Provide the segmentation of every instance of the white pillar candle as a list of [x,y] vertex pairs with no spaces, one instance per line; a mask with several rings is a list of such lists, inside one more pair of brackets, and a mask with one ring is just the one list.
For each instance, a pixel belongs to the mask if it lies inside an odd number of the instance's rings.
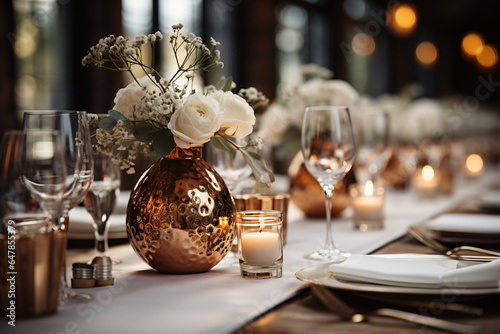
[[242,256],[245,262],[251,265],[270,265],[280,258],[279,235],[276,233],[262,231],[264,232],[252,232],[244,233],[241,237],[241,246]]

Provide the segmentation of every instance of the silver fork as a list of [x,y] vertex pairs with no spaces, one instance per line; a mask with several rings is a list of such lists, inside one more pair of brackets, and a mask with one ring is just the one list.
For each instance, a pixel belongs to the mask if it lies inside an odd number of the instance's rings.
[[417,314],[394,309],[385,308],[381,308],[362,313],[357,312],[356,310],[342,301],[326,288],[322,286],[312,284],[310,285],[311,291],[328,310],[340,316],[345,319],[349,319],[353,322],[357,323],[367,320],[371,317],[375,317],[379,316],[384,317],[389,317],[404,320],[409,322],[440,329],[453,333],[466,334],[475,334],[481,332],[481,328],[477,326],[461,324]]
[[[493,251],[472,246],[461,246],[451,249],[438,242],[429,236],[421,229],[417,227],[411,225],[407,228],[407,232],[419,241],[432,249],[437,252],[458,260],[479,261],[487,262],[495,260],[500,259],[500,253]],[[460,253],[466,251],[477,253],[477,255],[465,254]]]

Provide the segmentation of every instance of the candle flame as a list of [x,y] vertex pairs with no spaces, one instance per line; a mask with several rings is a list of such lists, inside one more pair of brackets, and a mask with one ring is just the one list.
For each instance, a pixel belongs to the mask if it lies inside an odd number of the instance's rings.
[[468,156],[466,160],[466,166],[469,171],[475,173],[477,173],[481,171],[483,167],[483,161],[481,157],[479,155],[475,154],[472,154]]
[[259,232],[262,232],[264,229],[264,220],[262,219],[258,220],[260,221],[260,225]]
[[372,196],[374,192],[374,188],[373,183],[371,180],[368,180],[365,185],[365,195]]
[[429,181],[433,179],[434,177],[434,171],[432,167],[428,165],[427,165],[423,167],[422,172],[422,178],[427,181]]

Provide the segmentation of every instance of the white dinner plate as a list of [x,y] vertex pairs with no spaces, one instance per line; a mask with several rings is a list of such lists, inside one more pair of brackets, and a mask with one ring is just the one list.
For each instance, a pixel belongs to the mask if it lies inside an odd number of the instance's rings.
[[[85,207],[79,206],[72,209],[69,214],[68,235],[68,239],[79,240],[90,240],[94,239],[94,230],[92,220]],[[109,226],[108,233],[108,239],[123,239],[127,238],[126,229],[126,211],[130,195],[130,191],[121,191],[118,197],[115,209],[111,215],[108,222]]]
[[[326,287],[343,290],[348,290],[353,292],[394,294],[411,295],[454,296],[456,300],[461,297],[466,297],[496,294],[500,294],[500,287],[490,288],[475,288],[471,289],[463,288],[422,288],[406,287],[383,285],[373,283],[363,282],[340,281],[334,278],[328,268],[331,263],[324,263],[299,270],[295,275],[296,278],[310,284],[318,284]],[[389,256],[402,258],[408,256],[404,254],[391,254],[379,256]]]

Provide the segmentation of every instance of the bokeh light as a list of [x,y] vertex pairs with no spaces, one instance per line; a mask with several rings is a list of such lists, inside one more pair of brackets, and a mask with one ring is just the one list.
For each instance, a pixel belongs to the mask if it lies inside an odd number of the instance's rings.
[[421,43],[417,46],[417,47],[415,51],[415,56],[420,65],[424,67],[432,67],[436,63],[438,56],[438,51],[436,47],[433,43],[426,41]]
[[417,13],[415,8],[412,4],[406,3],[397,4],[389,11],[387,20],[388,25],[391,30],[396,34],[402,36],[407,36],[413,33],[417,26]]
[[498,53],[495,47],[491,45],[487,44],[482,47],[482,48],[480,52],[476,55],[476,60],[479,65],[484,68],[489,68],[493,67],[497,64],[498,60]]
[[462,40],[461,47],[463,54],[467,57],[472,58],[474,57],[482,51],[484,45],[484,41],[483,37],[479,34],[474,32],[471,32],[464,36]]
[[472,154],[467,157],[465,164],[465,170],[468,176],[473,177],[477,176],[482,172],[483,168],[483,161],[481,157],[477,154]]
[[358,33],[353,37],[352,42],[351,41],[353,51],[357,54],[365,57],[370,55],[374,52],[375,48],[375,41],[371,35],[364,33]]

